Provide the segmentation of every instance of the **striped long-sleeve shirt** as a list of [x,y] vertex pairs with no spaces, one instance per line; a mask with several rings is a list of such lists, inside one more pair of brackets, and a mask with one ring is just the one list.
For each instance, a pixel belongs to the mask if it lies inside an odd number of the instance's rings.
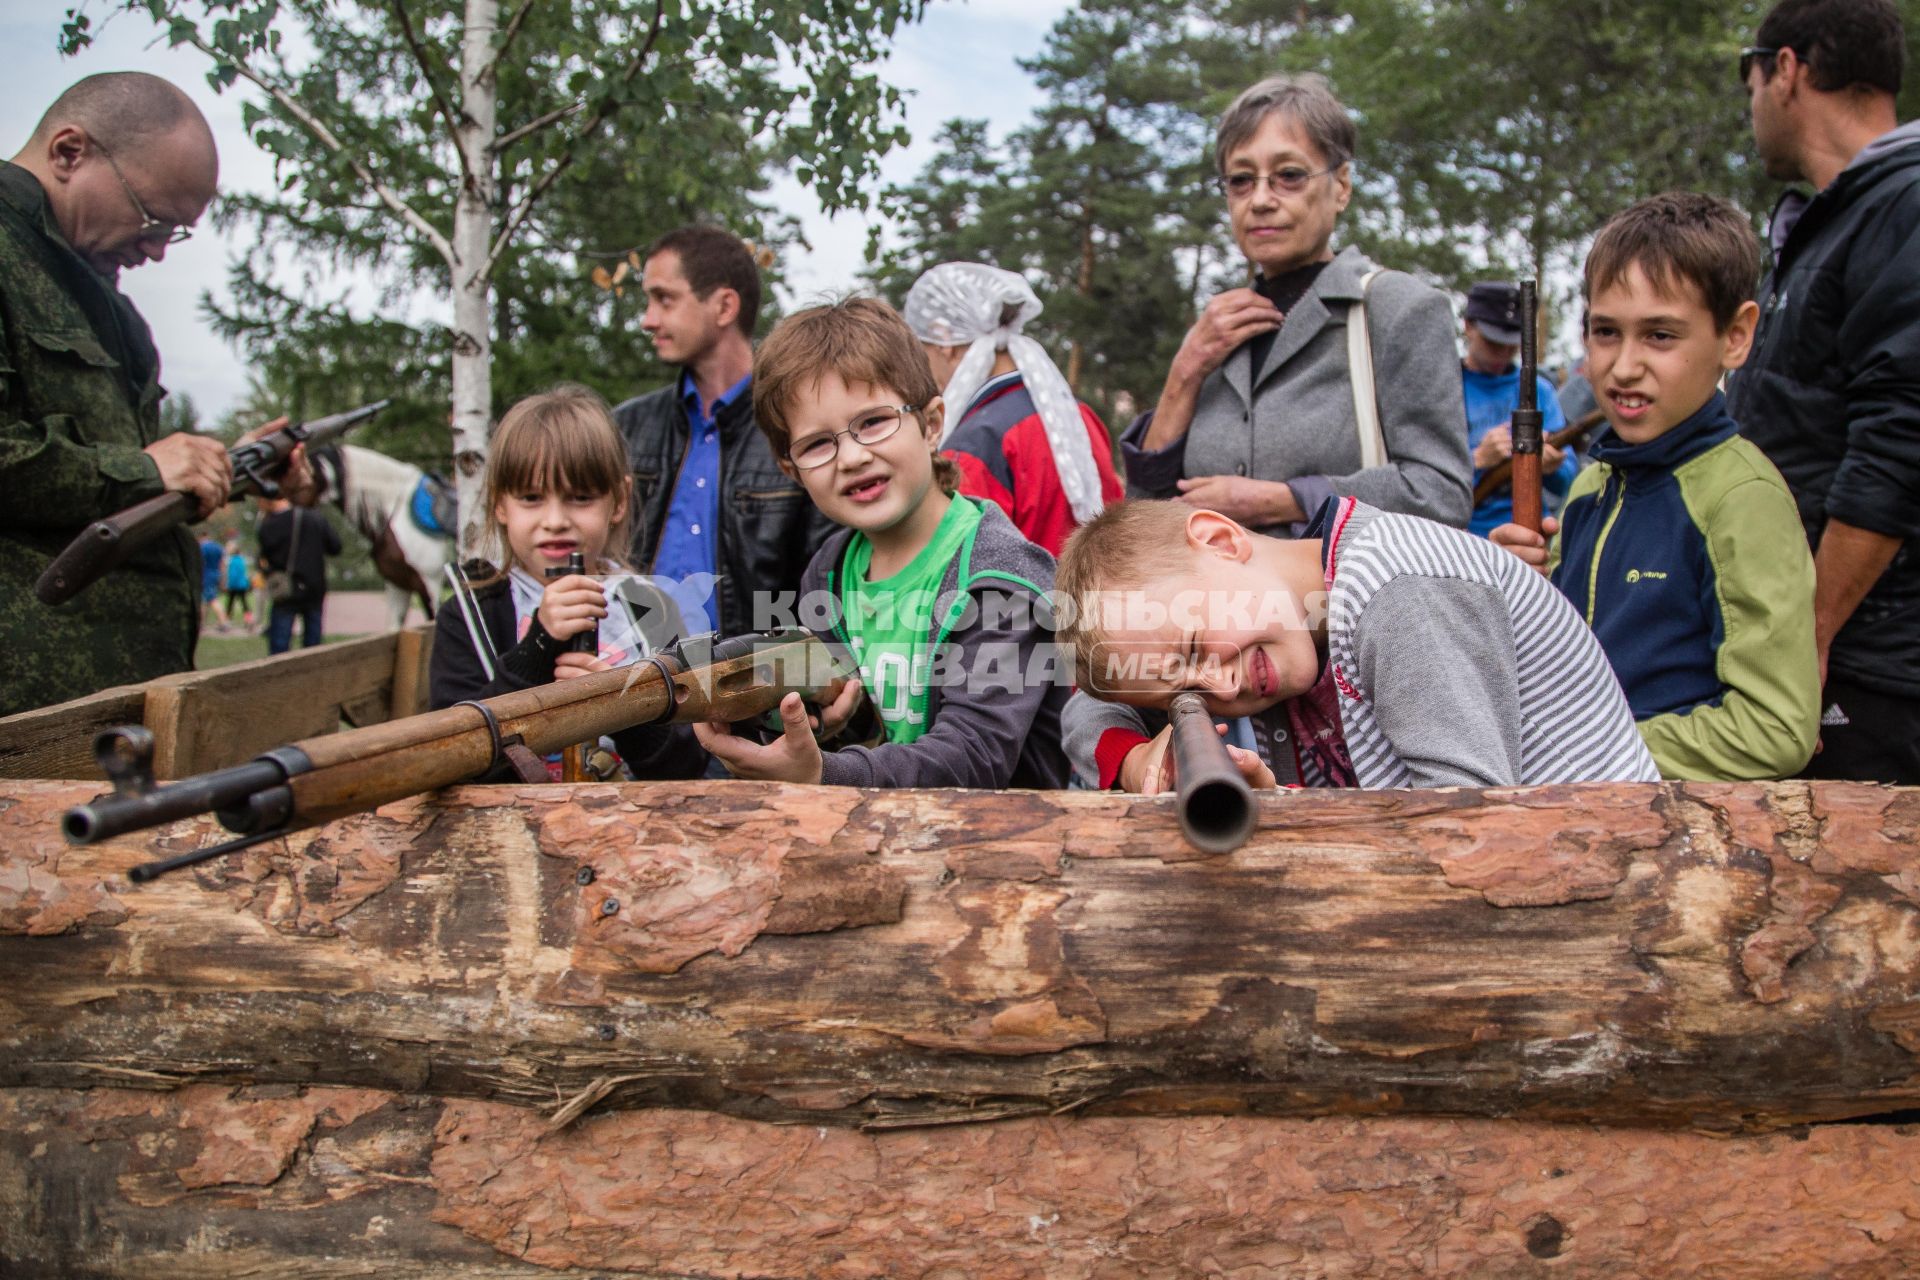
[[[1328,672],[1337,694],[1338,731],[1358,785],[1365,788],[1524,785],[1587,781],[1656,781],[1659,777],[1614,674],[1591,631],[1559,592],[1518,558],[1482,539],[1423,518],[1385,513],[1348,498],[1328,502],[1305,536],[1321,538],[1327,588]],[[1146,739],[1140,712],[1079,693],[1063,715],[1064,736],[1075,770],[1110,787],[1128,747]],[[1250,719],[1254,743],[1282,781],[1330,784],[1318,762],[1328,754],[1296,741],[1303,722],[1284,701]]]

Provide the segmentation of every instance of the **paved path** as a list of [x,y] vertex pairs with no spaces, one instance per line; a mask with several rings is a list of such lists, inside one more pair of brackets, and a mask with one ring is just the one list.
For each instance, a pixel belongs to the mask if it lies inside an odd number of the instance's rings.
[[[384,592],[344,591],[329,591],[324,604],[324,634],[331,636],[359,635],[383,632],[389,629],[386,597]],[[417,601],[410,610],[407,626],[423,625],[427,620]]]

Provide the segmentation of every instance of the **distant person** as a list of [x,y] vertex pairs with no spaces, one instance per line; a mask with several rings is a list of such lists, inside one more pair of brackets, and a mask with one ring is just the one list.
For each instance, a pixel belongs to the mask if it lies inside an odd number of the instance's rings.
[[922,273],[906,296],[903,316],[924,347],[949,411],[941,449],[960,469],[959,493],[996,502],[1027,538],[1056,556],[1072,530],[1124,495],[1124,488],[1114,467],[1112,438],[1093,409],[1075,398],[1066,381],[1040,344],[1022,333],[1023,327],[1042,313],[1042,303],[1022,276],[984,264],[951,262]]
[[230,537],[226,545],[224,571],[225,598],[222,621],[224,625],[238,625],[250,632],[255,621],[252,599],[254,567],[249,557],[245,554],[237,537]]
[[628,559],[635,568],[680,583],[676,601],[689,629],[739,634],[761,628],[753,597],[795,592],[811,553],[830,529],[795,481],[783,473],[754,422],[751,388],[754,328],[760,304],[762,282],[752,252],[739,238],[717,227],[693,225],[667,233],[646,249],[642,280],[648,303],[641,323],[661,360],[680,370],[672,385],[622,403],[612,413],[626,445],[633,478],[633,538]]
[[[327,557],[339,554],[343,547],[339,535],[325,515],[315,509],[292,506],[283,499],[261,499],[260,506],[265,514],[258,531],[262,565],[267,572],[270,603],[268,623],[269,654],[276,655],[290,650],[295,619],[301,620],[303,647],[315,647],[323,642],[323,606],[327,590]],[[277,597],[274,590],[275,574],[287,574],[284,597]]]
[[200,625],[202,630],[206,629],[209,615],[216,617],[221,625],[225,625],[225,614],[220,604],[221,573],[224,553],[221,545],[210,532],[202,532],[197,540],[201,559],[201,612]]
[[1350,198],[1357,137],[1354,121],[1320,75],[1302,74],[1265,79],[1242,92],[1219,122],[1214,157],[1234,239],[1256,276],[1251,284],[1213,297],[1189,330],[1169,370],[1158,404],[1123,433],[1122,450],[1129,496],[1168,498],[1219,512],[1251,529],[1283,537],[1298,536],[1330,497],[1351,495],[1383,511],[1419,515],[1464,528],[1472,510],[1453,313],[1445,296],[1405,272],[1378,269],[1355,248],[1333,249],[1335,227]]
[[[1462,325],[1465,354],[1462,364],[1462,383],[1475,488],[1484,474],[1512,457],[1511,417],[1520,396],[1520,374],[1516,361],[1521,339],[1518,286],[1503,281],[1474,284],[1469,292]],[[1543,443],[1541,459],[1543,497],[1548,510],[1556,509],[1576,474],[1576,464],[1567,449]],[[1483,537],[1512,519],[1512,491],[1509,483],[1476,506],[1468,530]],[[1566,425],[1551,381],[1536,373],[1536,401],[1541,412],[1543,437]]]
[[1912,544],[1920,532],[1920,224],[1920,120],[1899,124],[1895,106],[1904,71],[1905,32],[1892,0],[1784,0],[1768,13],[1738,67],[1748,93],[1756,149],[1769,176],[1813,188],[1812,197],[1790,189],[1776,206],[1771,225],[1774,267],[1760,294],[1761,320],[1751,360],[1729,383],[1729,408],[1742,430],[1783,473],[1816,556],[1815,634],[1824,686],[1820,747],[1805,776],[1920,785],[1920,557]]

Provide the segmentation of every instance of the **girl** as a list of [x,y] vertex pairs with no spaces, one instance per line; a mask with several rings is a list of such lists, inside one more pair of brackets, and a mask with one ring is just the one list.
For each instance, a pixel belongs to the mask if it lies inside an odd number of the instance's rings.
[[[644,655],[649,646],[623,599],[608,594],[593,574],[622,571],[619,555],[629,543],[630,482],[626,453],[604,400],[586,387],[564,385],[517,402],[503,417],[492,439],[485,489],[495,559],[504,569],[481,563],[475,576],[455,575],[454,606],[439,610],[430,666],[430,702],[435,709],[622,665]],[[697,777],[705,762],[687,729],[639,728],[614,735],[614,745],[636,777]],[[597,628],[598,652],[571,652],[573,638]],[[564,573],[575,553],[583,559],[589,574]]]

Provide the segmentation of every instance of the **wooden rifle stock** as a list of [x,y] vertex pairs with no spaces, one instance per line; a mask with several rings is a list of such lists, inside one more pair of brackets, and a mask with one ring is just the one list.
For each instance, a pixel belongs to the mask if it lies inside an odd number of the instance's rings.
[[1511,417],[1512,458],[1511,462],[1513,521],[1536,533],[1541,531],[1543,512],[1541,463],[1543,418],[1537,403],[1537,297],[1535,280],[1523,280],[1519,286],[1519,305],[1521,325],[1521,350],[1518,403]]
[[136,725],[104,732],[96,741],[96,754],[117,790],[66,812],[61,826],[70,843],[86,844],[211,811],[242,838],[138,870],[143,880],[175,865],[204,860],[285,832],[481,776],[494,767],[511,744],[543,756],[577,743],[640,725],[753,719],[775,708],[789,691],[813,698],[829,694],[845,675],[829,649],[807,631],[798,630],[717,641],[702,636],[635,664],[368,727],[312,738],[271,751],[248,763],[157,786],[151,778],[151,735]]
[[[1546,443],[1559,448],[1577,447],[1581,440],[1596,429],[1604,420],[1604,412],[1596,408],[1576,421],[1544,436]],[[1475,507],[1508,487],[1512,473],[1512,461],[1510,457],[1484,472],[1474,489],[1473,500]]]
[[1231,759],[1210,713],[1198,694],[1177,694],[1170,708],[1171,750],[1174,756],[1179,823],[1186,838],[1196,849],[1208,853],[1229,853],[1244,844],[1255,826],[1254,803],[1251,788]]

